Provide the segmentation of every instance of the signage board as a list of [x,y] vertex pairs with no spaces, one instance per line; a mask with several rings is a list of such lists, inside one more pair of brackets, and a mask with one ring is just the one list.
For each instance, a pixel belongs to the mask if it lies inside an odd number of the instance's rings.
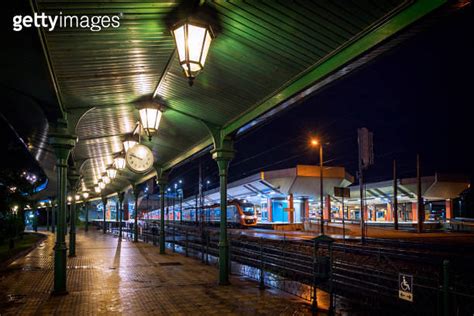
[[407,274],[399,273],[399,283],[398,281],[399,287],[399,298],[406,301],[413,302],[413,276]]

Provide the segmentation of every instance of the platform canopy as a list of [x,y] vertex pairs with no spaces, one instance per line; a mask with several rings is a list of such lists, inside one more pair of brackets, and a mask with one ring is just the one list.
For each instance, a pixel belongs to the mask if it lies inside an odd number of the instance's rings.
[[[319,171],[319,166],[307,165],[297,165],[296,167],[276,170],[263,171],[227,184],[227,195],[229,200],[242,200],[257,204],[270,198],[279,199],[286,199],[291,193],[296,199],[307,198],[312,200],[319,197],[320,188]],[[346,187],[353,183],[354,177],[346,172],[345,168],[341,167],[327,167],[323,169],[323,195],[334,195],[334,187]],[[204,204],[209,205],[219,203],[220,195],[219,187],[203,192]],[[189,197],[183,201],[185,207],[194,207],[196,197]]]
[[[436,173],[432,176],[427,176],[421,177],[421,194],[426,201],[434,201],[458,198],[462,192],[469,188],[470,182],[470,178],[462,175],[455,175]],[[389,202],[393,201],[393,180],[369,183],[365,185],[367,203]],[[398,194],[399,201],[416,201],[417,195],[417,178],[402,178],[397,180]],[[354,185],[350,187],[351,202],[358,202],[360,198],[360,189],[358,185]]]
[[[150,140],[143,143],[152,149],[157,163],[169,169],[212,145],[212,138],[205,123],[218,129],[221,136],[231,135],[247,129],[279,108],[290,106],[365,62],[364,57],[371,53],[393,35],[443,4],[444,0],[310,1],[212,1],[205,2],[217,11],[221,24],[221,31],[211,45],[204,69],[190,88],[179,64],[173,39],[165,22],[165,15],[179,4],[174,1],[68,1],[32,0],[34,10],[51,15],[120,15],[120,27],[103,29],[97,33],[82,29],[58,28],[50,32],[41,28],[39,34],[58,102],[58,112],[67,117],[71,132],[78,136],[78,142],[72,153],[72,160],[83,177],[82,188],[92,191],[95,182],[112,162],[113,155],[122,150],[122,140],[125,134],[131,132],[138,119],[138,112],[131,103],[143,96],[157,94],[168,102],[158,133]],[[155,175],[154,170],[144,175],[135,174],[126,169],[105,190],[106,194],[117,192],[130,184],[146,180]],[[30,143],[35,150],[49,150],[44,137]],[[45,159],[39,162],[51,174],[53,160]]]

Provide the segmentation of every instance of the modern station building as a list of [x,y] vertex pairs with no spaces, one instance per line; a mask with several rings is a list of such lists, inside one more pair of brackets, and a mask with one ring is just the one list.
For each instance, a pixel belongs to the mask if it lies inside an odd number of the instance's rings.
[[[321,210],[320,195],[320,171],[319,166],[306,165],[298,165],[292,168],[261,172],[228,184],[228,200],[236,199],[251,203],[256,206],[259,223],[302,223],[306,220],[319,219]],[[360,219],[360,190],[358,185],[353,185],[354,177],[347,172],[344,167],[323,167],[323,209],[324,219],[328,221],[342,221],[342,203],[344,202],[345,219],[356,221]],[[466,177],[437,174],[421,178],[422,195],[425,207],[425,221],[434,220],[449,220],[455,216],[454,211],[462,209],[458,196],[471,185]],[[364,184],[366,211],[365,217],[369,222],[393,222],[393,179],[384,181]],[[416,178],[405,178],[397,180],[398,192],[398,198],[399,222],[417,222],[417,201]],[[219,191],[217,187],[216,189],[204,192],[204,205],[219,204]],[[344,201],[334,194],[334,187],[348,187],[350,191],[350,197]],[[183,202],[183,208],[191,208],[196,206],[196,197],[188,197]]]

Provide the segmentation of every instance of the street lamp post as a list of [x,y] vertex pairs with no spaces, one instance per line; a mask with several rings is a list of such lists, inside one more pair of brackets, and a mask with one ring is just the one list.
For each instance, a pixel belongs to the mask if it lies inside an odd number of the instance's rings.
[[319,145],[319,154],[320,174],[320,197],[321,217],[321,224],[320,222],[321,228],[321,234],[324,234],[324,206],[323,185],[323,146],[322,142],[321,142],[316,139],[312,139],[310,144],[314,147]]

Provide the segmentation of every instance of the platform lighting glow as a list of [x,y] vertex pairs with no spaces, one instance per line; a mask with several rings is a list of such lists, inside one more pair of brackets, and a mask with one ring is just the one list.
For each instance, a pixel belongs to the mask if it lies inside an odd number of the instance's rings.
[[162,116],[161,106],[159,104],[152,102],[147,103],[137,106],[139,111],[140,121],[142,126],[151,141],[151,135],[158,131],[159,126]]
[[124,169],[126,165],[126,161],[124,157],[120,155],[114,158],[114,164],[116,169],[120,170]]
[[87,199],[89,196],[89,192],[85,191],[87,192],[83,192],[82,195],[84,199]]
[[124,139],[123,144],[125,152],[127,152],[127,151],[138,143],[138,135],[136,136],[132,134],[127,134]]
[[75,199],[76,201],[80,200],[80,195],[78,194],[75,195]]
[[319,145],[319,141],[316,139],[311,139],[310,143],[312,146],[316,146]]
[[180,185],[182,182],[182,180],[179,180]]
[[97,186],[95,186],[94,189],[95,193],[100,193],[101,191],[101,189],[99,185]]
[[98,188],[99,186],[100,190],[104,189],[106,185],[103,181],[99,181],[98,184]]
[[172,28],[171,32],[174,38],[180,64],[183,69],[185,75],[188,79],[191,86],[194,79],[204,67],[209,48],[214,35],[210,25],[196,23],[186,20],[177,24]]
[[71,197],[73,196],[68,196],[67,199],[68,202],[71,202],[73,198]]
[[102,182],[106,184],[108,184],[112,181],[111,180],[107,175],[108,174],[103,174],[101,180],[102,178]]
[[109,178],[111,179],[115,179],[117,174],[117,169],[113,166],[109,166],[111,167],[108,167],[106,171]]

